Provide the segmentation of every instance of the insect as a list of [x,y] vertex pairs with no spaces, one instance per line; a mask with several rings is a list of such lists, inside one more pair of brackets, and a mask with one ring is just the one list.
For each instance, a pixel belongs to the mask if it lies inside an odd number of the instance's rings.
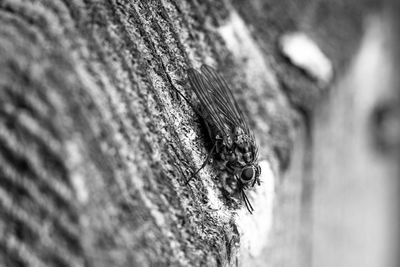
[[213,143],[211,150],[201,167],[194,173],[192,177],[205,167],[212,156],[215,161],[218,171],[218,175],[224,184],[224,188],[230,195],[241,194],[243,200],[250,214],[254,210],[245,192],[245,190],[260,184],[260,179],[261,169],[258,163],[258,151],[253,133],[251,132],[243,114],[234,98],[232,93],[224,78],[217,73],[214,69],[204,64],[201,68],[201,73],[192,68],[188,70],[188,75],[189,81],[201,105],[202,112],[200,112],[203,118],[208,131],[209,136]]

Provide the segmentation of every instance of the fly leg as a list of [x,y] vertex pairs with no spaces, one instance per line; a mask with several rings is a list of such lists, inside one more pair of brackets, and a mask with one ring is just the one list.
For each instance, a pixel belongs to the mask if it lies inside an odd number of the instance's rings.
[[185,185],[187,185],[199,172],[201,170],[206,166],[209,161],[211,156],[215,151],[216,150],[218,150],[218,144],[221,140],[221,139],[218,135],[216,138],[213,134],[213,131],[211,126],[210,123],[212,120],[204,108],[200,107],[199,109],[194,106],[181,92],[174,87],[173,87],[176,92],[190,105],[195,112],[203,121],[205,126],[206,126],[208,137],[211,140],[216,139],[213,146],[211,150],[208,154],[206,159],[198,170],[186,181]]
[[[173,86],[172,86],[175,92],[187,102],[191,107],[196,114],[205,121],[206,121],[207,117],[206,115],[206,111],[200,107],[199,108],[194,105],[189,99]],[[207,126],[206,124],[207,128],[209,128],[208,124]],[[210,132],[209,133],[210,135]]]
[[252,213],[254,210],[254,209],[251,204],[248,198],[243,189],[241,191],[243,200],[247,209],[250,213],[251,215]]
[[186,186],[199,172],[199,171],[203,169],[209,161],[211,156],[215,150],[217,146],[217,141],[216,141],[213,146],[211,150],[207,156],[206,160],[204,161],[202,165],[189,179],[186,183]]

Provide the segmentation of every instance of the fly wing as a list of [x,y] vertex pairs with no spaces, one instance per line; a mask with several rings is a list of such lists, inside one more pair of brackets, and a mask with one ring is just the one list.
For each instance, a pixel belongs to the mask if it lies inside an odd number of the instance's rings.
[[251,133],[245,119],[243,114],[240,109],[229,87],[223,77],[216,72],[212,67],[205,65],[201,67],[202,74],[203,73],[205,82],[208,88],[208,91],[210,95],[209,98],[212,98],[212,102],[214,105],[213,109],[216,110],[220,120],[225,124],[229,124],[231,131],[237,126],[240,126],[250,137]]
[[196,95],[200,101],[202,106],[214,125],[220,131],[226,135],[229,135],[231,132],[230,126],[224,123],[224,118],[219,115],[219,110],[215,102],[214,96],[212,92],[212,87],[206,79],[196,70],[192,68],[188,70],[188,77],[191,84],[194,90]]

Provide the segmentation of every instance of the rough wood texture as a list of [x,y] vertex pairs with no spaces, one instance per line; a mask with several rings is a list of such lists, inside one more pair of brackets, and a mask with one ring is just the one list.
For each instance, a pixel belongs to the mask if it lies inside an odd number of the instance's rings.
[[[333,26],[337,15],[321,16],[320,9],[328,14],[340,14],[347,6],[341,2],[332,5],[324,1],[302,1],[296,5],[289,1],[212,1],[44,0],[40,1],[0,0],[0,266],[301,266],[311,266],[312,258],[311,232],[312,178],[310,172],[310,113],[323,93],[317,83],[295,68],[280,54],[276,45],[279,35],[286,31],[301,30],[310,33],[339,70],[348,63],[350,54],[356,49],[361,34],[362,14],[365,7],[355,4],[340,22],[349,29],[344,36]],[[213,169],[210,165],[186,186],[186,179],[203,163],[209,147],[201,121],[190,105],[177,94],[177,89],[196,104],[186,77],[187,67],[199,67],[202,63],[212,64],[226,77],[256,136],[263,167],[263,185],[249,194],[256,210],[253,216],[224,198]]]
[[[0,58],[1,104],[0,153],[1,179],[0,196],[2,265],[58,266],[210,266],[233,264],[239,260],[237,252],[240,238],[235,220],[236,209],[229,209],[218,189],[218,181],[213,181],[211,167],[187,187],[184,180],[199,166],[207,151],[198,118],[189,105],[179,98],[173,87],[190,97],[190,88],[186,82],[186,69],[191,66],[199,67],[204,62],[223,67],[220,71],[228,77],[257,135],[261,155],[274,161],[273,149],[287,149],[291,121],[289,115],[277,121],[277,114],[288,113],[289,106],[276,84],[270,85],[268,79],[259,76],[267,69],[265,61],[261,58],[256,73],[257,87],[249,85],[245,72],[232,66],[245,64],[232,55],[216,29],[227,22],[233,9],[222,2],[150,1],[13,1],[0,1]],[[262,129],[275,129],[271,134]]]

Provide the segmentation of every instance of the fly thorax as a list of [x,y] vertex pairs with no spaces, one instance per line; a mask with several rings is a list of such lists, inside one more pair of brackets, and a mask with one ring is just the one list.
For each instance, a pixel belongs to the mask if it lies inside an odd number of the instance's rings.
[[245,147],[247,144],[247,138],[245,134],[240,134],[242,135],[236,135],[235,138],[234,142],[237,146],[241,147]]
[[233,133],[234,131],[235,136],[239,136],[244,134],[245,133],[243,129],[242,128],[242,127],[237,126],[236,128],[235,126]]
[[241,163],[242,166],[247,165],[251,162],[253,162],[255,157],[254,153],[247,148],[241,148],[238,146],[236,146],[235,149],[236,160]]
[[233,141],[231,136],[228,135],[224,137],[223,140],[223,145],[229,148],[231,148],[233,144]]
[[226,146],[222,146],[217,153],[217,158],[223,161],[230,161],[235,159],[235,155],[233,155],[232,150],[227,148]]
[[253,161],[253,153],[249,152],[247,152],[243,154],[243,159],[245,163],[251,163],[249,162]]

